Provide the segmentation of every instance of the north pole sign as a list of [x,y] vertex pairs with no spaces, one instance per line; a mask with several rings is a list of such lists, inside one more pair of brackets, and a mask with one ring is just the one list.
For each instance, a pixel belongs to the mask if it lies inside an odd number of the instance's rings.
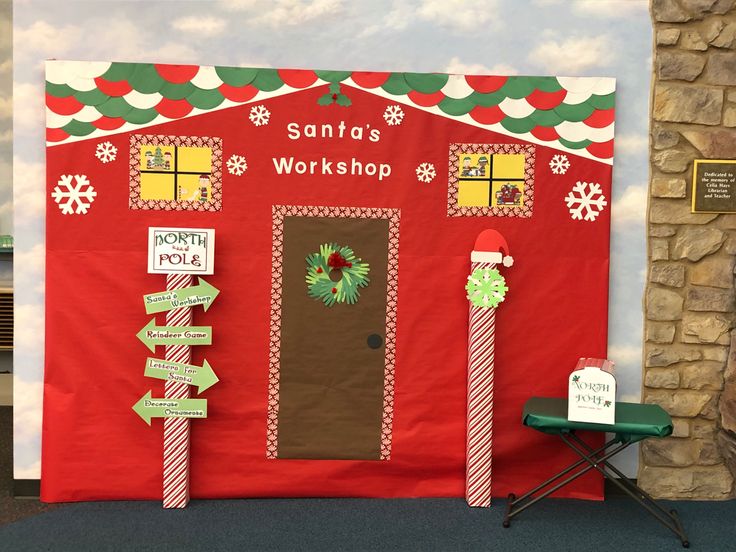
[[148,252],[148,273],[155,274],[214,274],[214,229],[167,228],[151,227],[149,231]]

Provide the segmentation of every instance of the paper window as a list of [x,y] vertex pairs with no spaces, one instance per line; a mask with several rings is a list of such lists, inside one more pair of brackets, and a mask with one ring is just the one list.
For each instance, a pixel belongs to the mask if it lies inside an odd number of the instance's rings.
[[130,161],[131,176],[130,209],[141,209],[213,211],[221,210],[222,191],[221,187],[222,169],[222,157],[221,142],[220,138],[202,137],[153,136],[135,136],[131,136]]
[[531,217],[534,197],[534,147],[520,144],[452,144],[450,148],[449,163],[448,216],[498,216]]

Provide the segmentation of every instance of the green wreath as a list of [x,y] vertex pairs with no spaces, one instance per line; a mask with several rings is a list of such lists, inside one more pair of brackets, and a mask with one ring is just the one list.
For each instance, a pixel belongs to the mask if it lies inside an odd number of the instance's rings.
[[508,290],[505,284],[505,280],[498,270],[486,268],[478,268],[468,277],[468,281],[465,287],[467,293],[467,297],[474,306],[489,308],[487,307],[496,308],[503,301]]
[[307,273],[306,280],[309,296],[320,300],[330,307],[337,303],[355,304],[359,298],[359,289],[367,286],[369,282],[369,265],[356,257],[352,249],[346,246],[340,246],[334,243],[320,245],[319,252],[308,255],[306,259],[307,265]]

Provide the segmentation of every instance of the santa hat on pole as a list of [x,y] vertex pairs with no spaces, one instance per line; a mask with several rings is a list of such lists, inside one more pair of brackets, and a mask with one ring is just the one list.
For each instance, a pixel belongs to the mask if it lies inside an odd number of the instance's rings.
[[507,267],[513,266],[514,259],[509,253],[508,245],[505,239],[498,231],[491,229],[487,229],[480,233],[476,240],[474,248],[471,254],[471,262],[491,263],[502,264]]

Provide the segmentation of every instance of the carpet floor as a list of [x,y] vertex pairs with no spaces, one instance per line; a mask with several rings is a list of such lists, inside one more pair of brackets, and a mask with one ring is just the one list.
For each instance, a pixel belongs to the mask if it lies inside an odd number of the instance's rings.
[[[506,501],[496,500],[490,509],[469,509],[462,499],[308,499],[194,500],[185,510],[163,510],[160,502],[106,502],[45,505],[36,500],[13,499],[12,494],[12,463],[11,408],[0,408],[0,551],[144,552],[291,551],[419,551],[466,552],[486,550],[511,551],[660,551],[683,550],[677,538],[628,497],[616,496],[601,502],[546,499],[514,519],[510,528],[501,527]],[[693,550],[716,552],[736,551],[736,502],[688,502],[663,503],[679,511]]]
[[[403,499],[399,500],[353,499],[273,499],[193,501],[186,510],[162,510],[160,502],[115,502],[66,504],[41,514],[0,527],[0,549],[11,551],[208,551],[476,551],[487,550],[510,551],[654,551],[683,550],[678,539],[626,497],[617,497],[601,502],[566,500],[544,501],[515,519],[510,528],[502,528],[504,501],[497,501],[490,510],[469,509],[461,499]],[[693,550],[723,552],[736,550],[736,502],[669,502],[679,510]]]

